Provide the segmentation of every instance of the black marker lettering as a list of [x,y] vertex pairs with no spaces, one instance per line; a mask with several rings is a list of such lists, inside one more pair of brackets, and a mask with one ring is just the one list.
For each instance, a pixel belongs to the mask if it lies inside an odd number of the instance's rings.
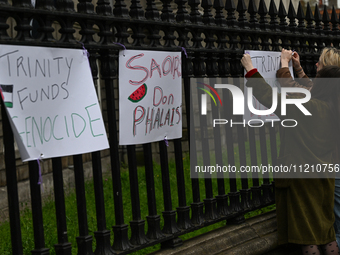
[[8,66],[9,76],[11,76],[10,65],[10,60],[9,55],[15,53],[19,51],[20,50],[14,50],[16,51],[9,52],[2,55],[0,57],[1,58],[5,56],[7,56],[7,62]]
[[70,74],[72,64],[73,60],[73,59],[72,57],[71,61],[69,65],[66,57],[66,63],[68,67],[69,68],[68,73],[66,84],[67,86],[68,84],[68,82]]
[[24,97],[21,101],[20,92],[22,92],[22,91],[27,89],[27,87],[26,87],[18,91],[17,92],[18,96],[20,105],[21,105],[22,111],[23,109],[23,105],[22,104],[28,97],[29,96]]
[[23,58],[21,55],[17,60],[17,75],[19,78],[19,67],[21,66],[23,71],[24,71],[26,77],[27,75],[27,74],[22,63],[23,62]]
[[58,74],[60,74],[60,68],[59,63],[59,59],[62,59],[64,57],[56,57],[58,58],[53,58],[53,60],[57,60],[58,70]]

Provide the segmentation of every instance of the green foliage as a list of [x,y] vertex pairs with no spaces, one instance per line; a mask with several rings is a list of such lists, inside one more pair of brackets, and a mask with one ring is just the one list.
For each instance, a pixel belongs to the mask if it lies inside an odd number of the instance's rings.
[[[43,210],[43,217],[46,248],[50,248],[50,255],[55,254],[54,245],[58,243],[55,210],[54,197],[50,196],[44,201]],[[72,244],[72,254],[77,254],[76,238],[79,234],[77,212],[77,204],[75,190],[71,189],[65,196],[65,202],[67,222],[67,229],[68,239]],[[26,207],[21,213],[21,226],[24,254],[30,254],[34,248],[33,229],[32,214],[31,210]],[[114,212],[113,183],[110,174],[105,174],[103,178],[103,186],[105,205],[107,229],[111,229],[115,224]],[[88,229],[89,235],[94,236],[94,232],[97,228],[94,188],[92,179],[85,182]],[[126,165],[122,165],[121,170],[121,180],[123,201],[124,221],[128,224],[132,219],[132,209],[130,197],[130,192],[129,171]],[[145,167],[138,167],[138,176],[140,203],[141,217],[143,220],[148,214],[148,210],[146,184]],[[162,174],[160,165],[156,164],[153,165],[157,212],[161,215],[164,210],[164,204],[162,184]],[[10,227],[9,222],[3,222],[0,226],[0,255],[11,255]],[[169,180],[171,188],[171,198],[173,209],[178,208],[178,197],[177,184],[176,165],[174,160],[170,160],[169,165]],[[187,154],[183,159],[184,174],[187,204],[192,204],[192,184],[190,180],[190,160]],[[180,237],[185,240],[220,227],[225,226],[225,220],[184,235]],[[250,212],[245,215],[246,218],[252,217],[263,212],[275,209],[275,205],[269,207]],[[131,254],[147,254],[156,250],[160,249],[160,244],[158,244],[133,253]],[[205,183],[204,179],[199,179],[201,200],[206,199],[205,190]],[[218,195],[217,192],[217,179],[212,179],[214,196]],[[235,161],[239,162],[237,146],[235,148]],[[229,181],[225,178],[226,192],[229,190]],[[241,180],[237,179],[238,188],[241,188]],[[93,242],[93,249],[95,249],[96,241],[94,237]],[[161,227],[163,227],[163,217],[161,217]],[[145,221],[145,231],[149,226]],[[249,186],[252,186],[251,179],[249,179]],[[113,235],[111,235],[111,243],[113,243]],[[129,237],[131,236],[131,232],[129,228]],[[249,154],[246,159],[249,161]]]

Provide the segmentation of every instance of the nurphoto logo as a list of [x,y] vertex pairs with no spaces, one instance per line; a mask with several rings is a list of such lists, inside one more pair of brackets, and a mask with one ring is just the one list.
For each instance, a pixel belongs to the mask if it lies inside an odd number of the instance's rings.
[[[206,89],[198,87],[200,89],[205,92],[208,93],[207,94],[204,94],[201,95],[201,113],[202,115],[206,115],[207,113],[207,95],[208,94],[210,96],[214,102],[216,107],[217,105],[216,101],[215,99],[211,92]],[[196,82],[199,84],[201,84],[210,89],[217,97],[222,107],[222,101],[219,95],[215,89],[209,85],[201,82]]]
[[[287,105],[295,105],[303,114],[307,116],[311,116],[311,113],[302,105],[311,99],[311,94],[309,90],[303,88],[289,87],[285,88],[281,87],[280,99],[281,115],[284,116],[286,115]],[[221,100],[218,94],[215,89],[228,89],[231,93],[233,100],[233,115],[245,115],[245,97],[243,91],[238,87],[234,85],[228,84],[215,84],[214,88],[206,84],[203,84],[211,89],[218,98],[222,106]],[[251,113],[255,115],[264,116],[269,115],[274,113],[278,106],[278,87],[272,87],[272,106],[268,109],[261,110],[257,109],[253,106],[253,88],[247,86],[247,96],[246,100],[248,109]],[[243,122],[233,122],[232,120],[222,119],[213,119],[213,128],[217,125],[223,125],[229,123],[232,127],[232,125],[241,124],[245,127],[247,123],[249,127],[260,127],[264,125],[264,121],[260,119],[256,119],[248,120],[246,124],[246,119],[243,119]],[[207,115],[207,95],[202,93],[201,98],[201,115]],[[282,119],[280,124],[285,127],[294,127],[298,124],[296,120],[292,119]],[[305,97],[293,98],[287,98],[287,95],[291,93],[301,93],[305,95]],[[265,119],[266,122],[271,122],[274,127],[274,121],[279,121],[280,119]],[[205,89],[200,88],[209,94],[211,98],[212,98],[216,106],[216,101],[211,93]],[[287,122],[294,122],[294,125],[288,125]]]

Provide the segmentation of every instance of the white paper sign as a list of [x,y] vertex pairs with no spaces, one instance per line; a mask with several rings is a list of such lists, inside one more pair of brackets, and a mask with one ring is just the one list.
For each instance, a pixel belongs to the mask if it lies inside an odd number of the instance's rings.
[[139,144],[163,140],[164,138],[173,139],[182,137],[182,91],[181,86],[182,82],[181,65],[181,52],[168,52],[136,50],[125,50],[120,52],[119,57],[119,142],[120,145]]
[[[250,51],[248,50],[244,53],[248,53],[251,57],[254,68],[257,68],[258,71],[270,86],[274,87],[278,87],[278,92],[280,92],[280,85],[276,78],[276,73],[281,67],[281,52],[263,51]],[[273,113],[269,115],[255,115],[249,111],[247,104],[247,100],[245,100],[245,110],[244,119],[247,121],[257,119],[261,120],[264,122],[270,122],[273,120],[279,120],[279,117]],[[259,101],[253,96],[253,105],[255,109],[262,110],[267,110],[268,108],[259,103]],[[289,69],[291,73],[292,77],[294,77],[293,72],[292,63],[290,60],[289,65]],[[244,93],[244,97],[248,99],[247,90],[245,89]]]
[[20,46],[0,45],[0,84],[2,95],[11,124],[12,129],[23,161],[41,158],[47,158],[86,153],[105,149],[109,147],[101,113],[92,78],[88,60],[83,50]]

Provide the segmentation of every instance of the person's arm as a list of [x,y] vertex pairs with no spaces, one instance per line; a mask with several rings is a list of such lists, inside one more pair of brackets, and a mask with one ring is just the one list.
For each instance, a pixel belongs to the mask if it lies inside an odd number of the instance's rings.
[[291,61],[292,57],[292,51],[290,50],[286,50],[283,48],[281,52],[281,67],[284,68],[288,68],[289,66],[289,62]]
[[288,67],[284,67],[284,68],[279,69],[276,74],[277,79],[281,86],[282,87],[299,87],[304,88],[309,90],[312,88],[313,84],[313,83],[306,74],[302,78],[294,80],[291,75],[290,71]]
[[[255,69],[256,71],[254,74],[250,75],[251,71],[247,73],[246,78],[248,78],[248,80],[246,84],[246,87],[251,88],[249,87],[253,88],[252,93],[255,98],[263,105],[269,109],[272,107],[273,103],[273,90],[271,86],[265,81],[259,72]],[[274,112],[277,116],[281,118],[281,99],[280,94],[275,95],[277,98],[277,106],[275,111]]]
[[297,77],[300,78],[304,78],[308,77],[304,72],[304,71],[300,63],[300,57],[298,53],[297,52],[293,52],[292,55],[292,60],[294,71]]
[[[297,52],[293,52],[289,50],[282,49],[281,56],[281,69],[278,70],[276,76],[277,77],[279,82],[282,87],[301,87],[310,90],[313,85],[313,84],[308,77],[304,72],[300,64],[300,58]],[[294,70],[299,79],[298,81],[295,81],[292,77],[289,70],[288,65],[291,60],[292,60]]]
[[[272,105],[272,98],[273,100],[272,90],[271,86],[267,83],[266,82],[256,68],[253,67],[250,55],[248,54],[244,54],[241,60],[241,62],[243,66],[247,72],[245,76],[247,79],[246,87],[253,87],[253,92],[252,90],[253,95],[258,101],[269,109]],[[280,116],[281,114],[281,103],[279,95],[275,95],[278,97],[277,100],[277,107],[275,111],[276,116]]]
[[[265,81],[259,72],[257,72],[257,69],[253,68],[251,58],[249,54],[244,54],[241,60],[242,65],[244,66],[247,72],[245,76],[247,79],[246,87],[250,87],[253,88],[252,93],[253,95],[258,101],[269,109],[272,108],[273,103],[273,99],[277,101],[276,108],[274,112],[278,117],[282,119],[282,117],[295,119],[296,114],[301,115],[301,110],[294,104],[288,104],[287,106],[285,115],[281,115],[281,94],[273,95],[273,90],[271,86]],[[298,98],[290,96],[288,98],[295,98],[302,101],[302,102],[306,108],[313,101],[307,101],[302,98]]]
[[300,78],[308,78],[308,77],[305,73],[301,65],[296,68],[294,66],[294,71],[297,77]]

